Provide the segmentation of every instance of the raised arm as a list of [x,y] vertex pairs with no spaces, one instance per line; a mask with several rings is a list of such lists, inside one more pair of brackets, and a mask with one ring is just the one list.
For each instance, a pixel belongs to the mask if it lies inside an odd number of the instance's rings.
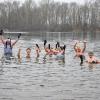
[[5,42],[2,35],[1,37],[0,35],[0,38],[3,44],[5,44]]
[[76,51],[76,49],[77,41],[74,46],[74,50]]
[[44,40],[44,49],[46,47],[47,41],[48,40]]
[[13,44],[12,42],[12,46],[13,46],[17,43],[19,39],[17,39]]
[[21,33],[18,35],[18,39],[13,43],[12,44],[13,47],[18,41],[21,35]]
[[86,41],[84,41],[84,47],[82,52],[84,52],[86,48]]
[[5,42],[2,35],[4,34],[3,30],[0,30],[0,38],[3,44],[5,44]]

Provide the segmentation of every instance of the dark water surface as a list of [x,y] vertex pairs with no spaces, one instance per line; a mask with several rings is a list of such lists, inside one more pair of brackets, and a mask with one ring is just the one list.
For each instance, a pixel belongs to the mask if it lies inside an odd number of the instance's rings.
[[[99,58],[100,58],[100,34],[88,34],[84,35],[82,34],[62,33],[64,34],[56,33],[50,33],[44,34],[42,33],[41,35],[37,34],[33,35],[28,35],[28,36],[23,34],[21,38],[14,48],[13,52],[16,57],[19,48],[23,49],[22,50],[22,54],[23,60],[22,58],[22,63],[18,63],[4,64],[2,65],[0,62],[0,100],[100,100],[100,65],[88,66],[88,64],[85,64],[82,66],[79,65],[80,61],[77,59],[73,59],[74,55],[73,44],[74,44],[73,40],[82,40],[86,39],[88,41],[87,44],[86,55],[88,51],[94,51],[95,55]],[[49,44],[50,42],[53,47],[56,42],[56,41],[60,41],[61,45],[66,44],[67,46],[66,50],[65,59],[63,60],[58,60],[54,58],[56,57],[48,57],[44,60],[45,53],[43,49],[43,39],[47,39]],[[31,61],[29,62],[25,59],[26,53],[25,51],[28,46],[32,49]],[[36,42],[37,43],[38,43],[41,49],[40,57],[36,58],[35,50],[34,50]],[[1,51],[0,58],[1,58],[3,51],[3,46],[4,45],[0,44],[0,53]],[[16,35],[14,36],[15,35],[11,36],[13,39],[16,38]]]

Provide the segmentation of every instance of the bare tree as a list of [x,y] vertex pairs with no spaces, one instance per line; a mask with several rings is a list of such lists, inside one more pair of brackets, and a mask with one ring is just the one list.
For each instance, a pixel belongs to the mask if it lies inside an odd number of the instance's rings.
[[84,2],[86,3],[82,5],[72,2],[74,3],[66,3],[54,2],[54,0],[41,0],[41,1],[38,5],[33,1],[35,0],[25,0],[25,2],[23,3],[21,3],[15,0],[15,1],[8,0],[8,1],[0,3],[0,28],[2,28],[11,30],[34,31],[72,31],[82,31],[85,33],[89,32],[87,31],[92,31],[100,30],[100,0],[90,0],[86,2]]

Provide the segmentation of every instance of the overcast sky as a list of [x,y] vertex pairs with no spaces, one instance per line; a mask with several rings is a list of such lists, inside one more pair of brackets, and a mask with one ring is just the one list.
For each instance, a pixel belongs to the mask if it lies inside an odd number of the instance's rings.
[[[81,4],[85,3],[83,2],[87,0],[53,0],[55,1],[64,2],[68,2],[68,3],[72,2],[76,2],[80,4]],[[24,2],[26,0],[16,0],[17,1]],[[36,1],[37,3],[42,0],[33,0]],[[4,1],[8,1],[6,0],[0,0],[0,2]],[[13,1],[15,0],[13,0],[11,0]]]

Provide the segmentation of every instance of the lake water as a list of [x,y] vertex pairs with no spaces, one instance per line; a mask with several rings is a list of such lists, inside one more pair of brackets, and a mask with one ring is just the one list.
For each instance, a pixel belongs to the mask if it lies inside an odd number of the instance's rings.
[[[19,48],[23,49],[22,50],[22,56],[23,58],[21,63],[15,62],[17,63],[4,64],[2,65],[0,61],[0,100],[100,100],[100,65],[89,66],[88,64],[84,64],[83,66],[80,66],[80,62],[79,59],[74,59],[74,49],[73,51],[74,40],[82,40],[86,39],[88,42],[87,41],[86,55],[88,51],[94,51],[95,55],[99,58],[100,58],[100,34],[84,34],[86,35],[75,33],[41,33],[41,35],[38,34],[30,35],[23,34],[19,41],[18,42],[13,49],[13,52],[16,57]],[[65,59],[61,60],[58,60],[54,57],[48,57],[44,60],[45,53],[43,49],[43,40],[46,39],[54,48],[56,41],[60,41],[62,46],[64,43],[67,47],[66,50]],[[27,61],[27,59],[25,59],[26,54],[25,50],[29,47],[32,50],[31,61]],[[36,59],[35,48],[35,44],[38,43],[41,49],[40,57]],[[4,45],[0,44],[0,52],[1,52],[0,57],[0,59],[3,53],[3,46]],[[10,36],[13,40],[14,39],[18,37],[16,35]]]

